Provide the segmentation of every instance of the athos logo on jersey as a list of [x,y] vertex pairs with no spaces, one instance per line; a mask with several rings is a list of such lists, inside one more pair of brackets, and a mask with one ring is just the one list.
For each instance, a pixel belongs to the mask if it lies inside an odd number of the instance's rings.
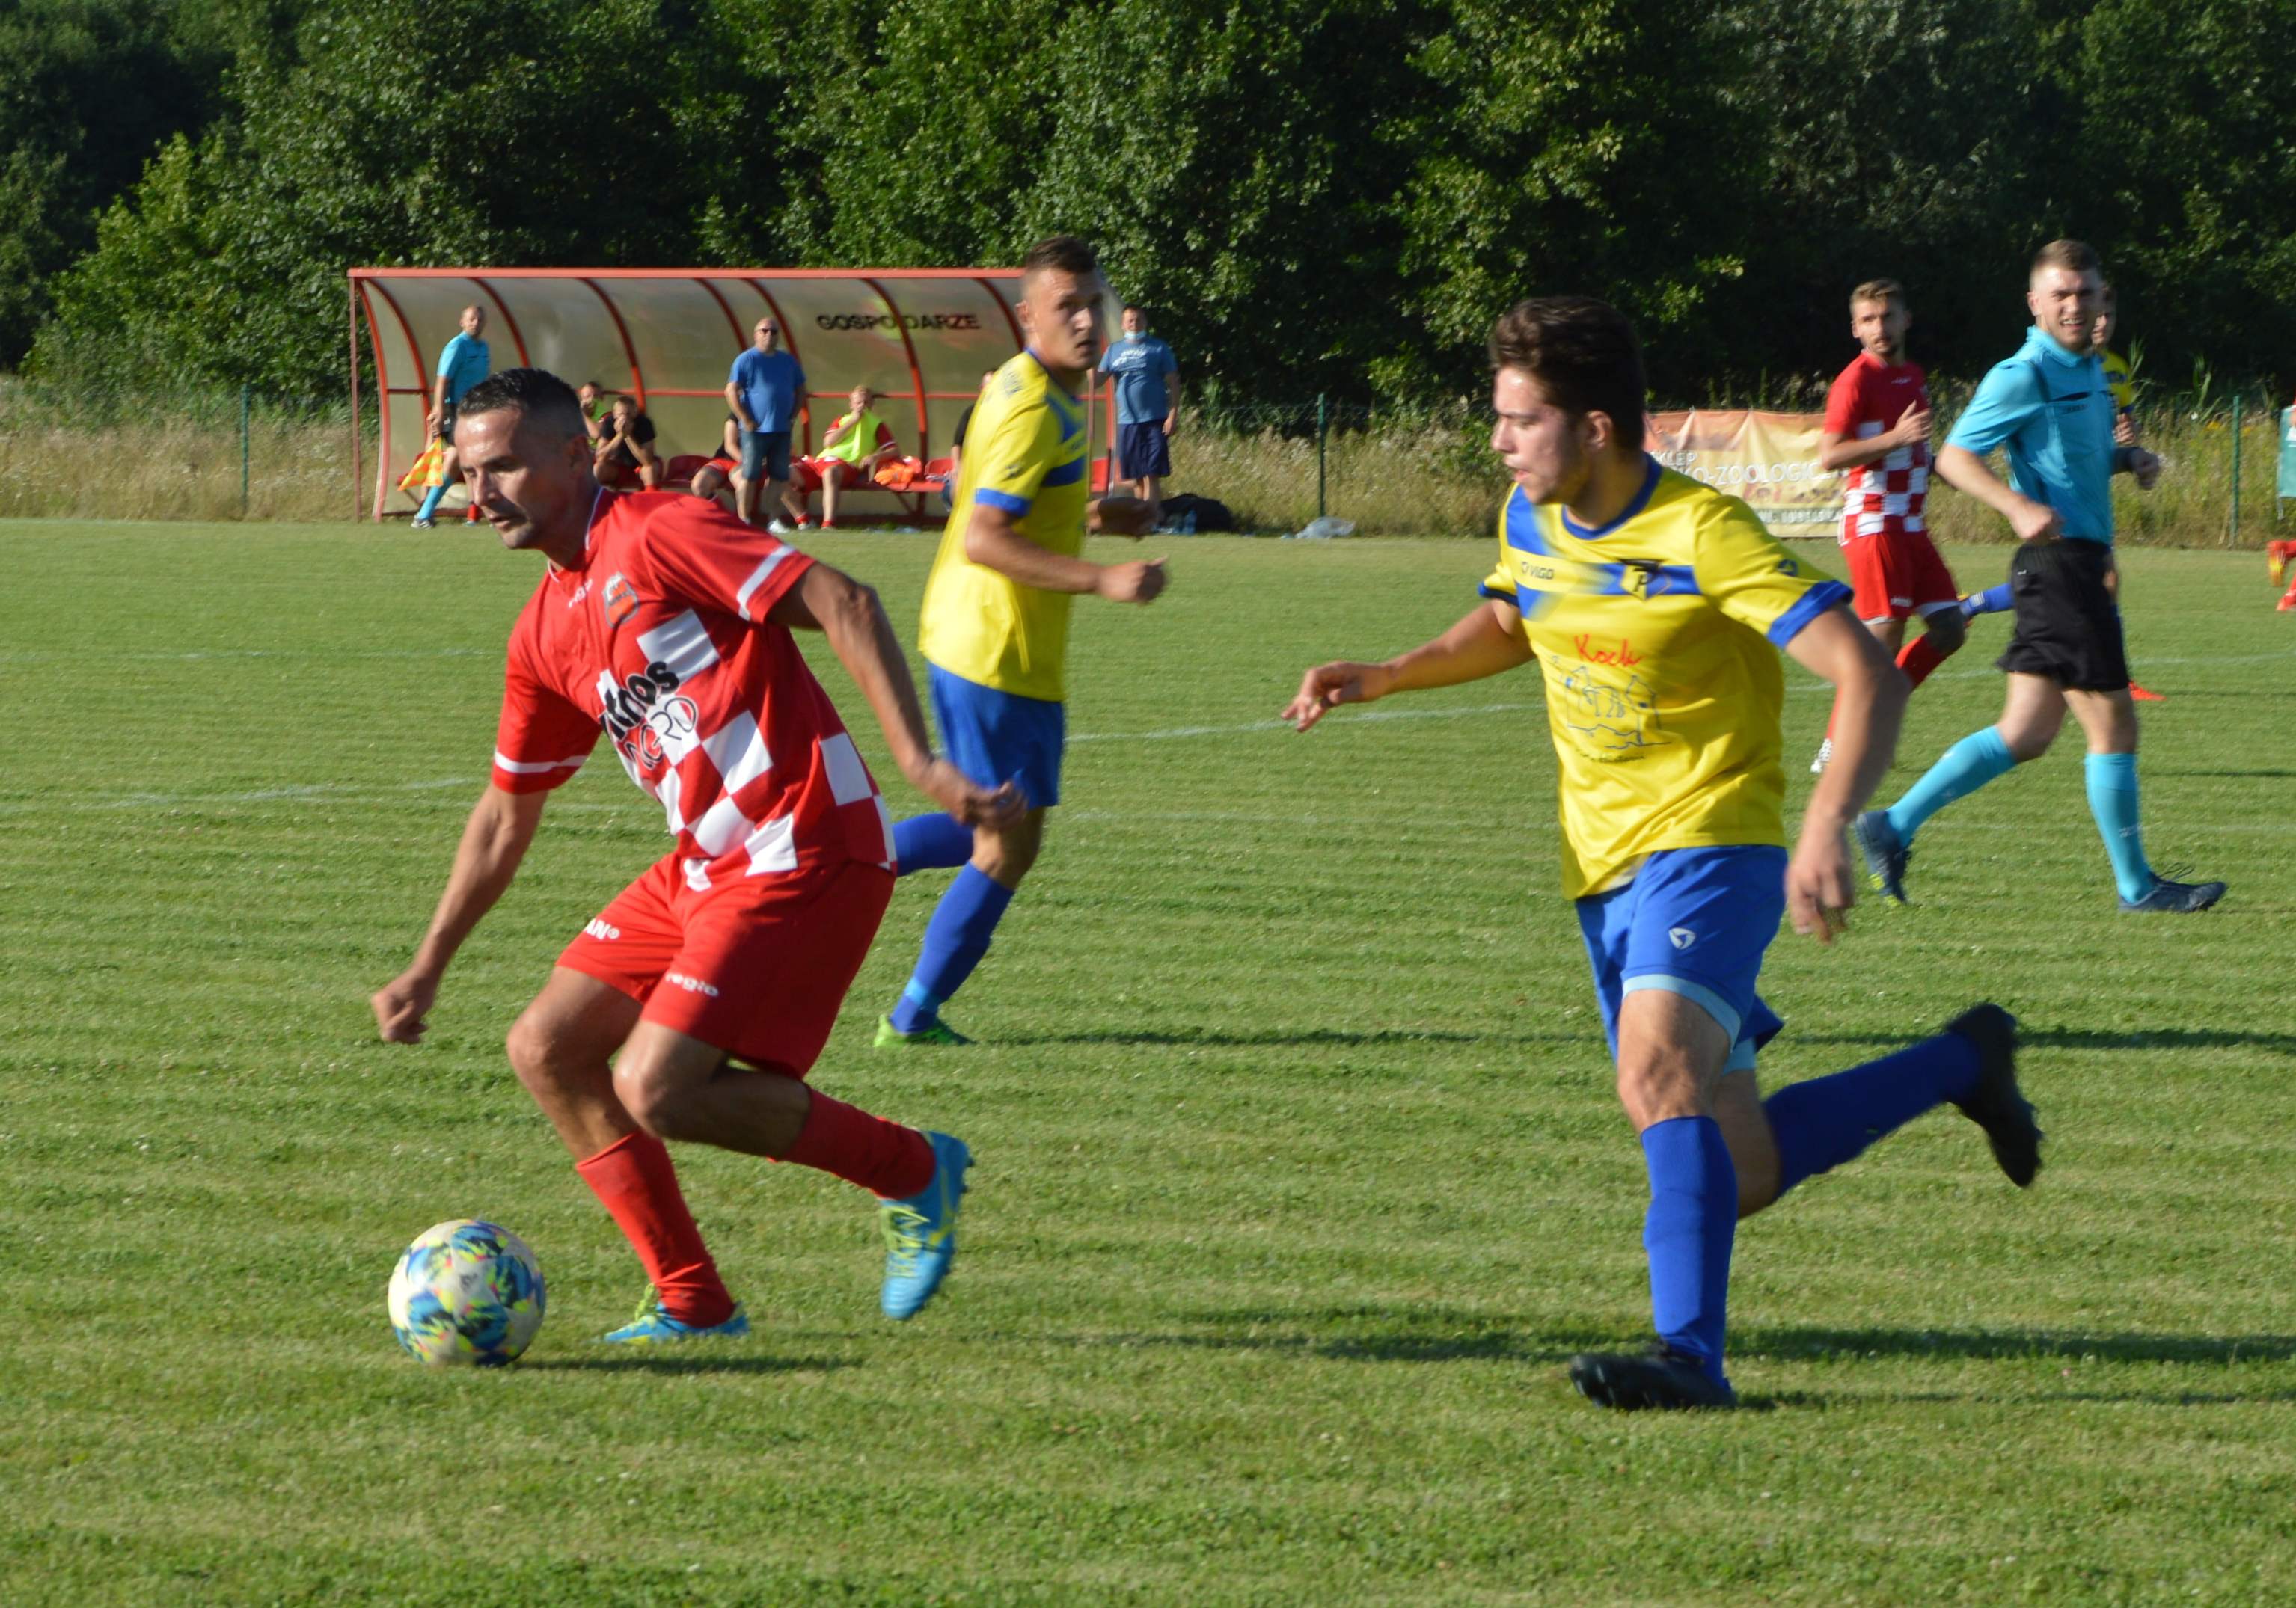
[[623,575],[617,573],[607,580],[601,594],[602,609],[609,629],[619,627],[636,611],[639,600],[634,588]]
[[610,669],[599,672],[596,688],[602,705],[600,722],[606,733],[628,761],[650,771],[665,763],[665,739],[689,743],[697,727],[698,713],[691,698],[672,695],[681,678],[659,659],[650,664],[644,673],[634,673],[618,682]]
[[713,999],[720,997],[720,991],[713,985],[677,971],[670,971],[664,974],[665,981],[687,992],[699,993]]
[[619,929],[599,918],[592,918],[583,928],[584,935],[602,941],[618,941],[621,935]]
[[1668,935],[1672,946],[1678,951],[1685,951],[1696,942],[1696,935],[1692,930],[1678,926],[1670,928]]

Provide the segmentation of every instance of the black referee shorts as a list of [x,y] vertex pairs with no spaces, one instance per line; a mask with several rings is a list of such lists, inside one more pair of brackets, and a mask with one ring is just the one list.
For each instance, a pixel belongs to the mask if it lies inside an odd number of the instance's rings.
[[1996,663],[2003,671],[2044,677],[2068,690],[2109,691],[2126,689],[2130,682],[2120,616],[2104,579],[2113,562],[2109,546],[2085,539],[2022,543],[2013,559],[2010,574],[2014,624],[2008,648]]

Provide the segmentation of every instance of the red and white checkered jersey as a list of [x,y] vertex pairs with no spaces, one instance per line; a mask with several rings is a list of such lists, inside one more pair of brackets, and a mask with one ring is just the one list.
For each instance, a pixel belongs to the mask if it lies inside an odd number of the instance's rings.
[[554,788],[571,777],[604,731],[634,781],[662,804],[690,885],[853,861],[890,867],[894,857],[890,815],[865,762],[787,629],[765,618],[814,561],[771,535],[742,524],[714,502],[676,494],[600,492],[579,567],[548,570],[512,631],[493,775],[494,785],[516,793]]
[[[1931,456],[1926,441],[1894,450],[1877,461],[1849,469],[1839,541],[1844,545],[1857,537],[1924,531],[1923,513]],[[1884,364],[1862,352],[1834,380],[1828,396],[1823,430],[1849,439],[1868,439],[1895,427],[1909,405],[1930,406],[1923,370],[1914,363]]]

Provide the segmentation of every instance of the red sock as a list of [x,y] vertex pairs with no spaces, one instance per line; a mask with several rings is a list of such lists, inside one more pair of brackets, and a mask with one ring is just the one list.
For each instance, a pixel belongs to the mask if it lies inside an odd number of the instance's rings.
[[1946,656],[1936,649],[1927,632],[1900,650],[1896,662],[1914,687],[1917,688],[1944,660]]
[[865,1188],[882,1198],[899,1198],[919,1193],[931,1182],[936,1164],[931,1147],[922,1133],[814,1091],[808,1118],[799,1138],[783,1160],[823,1171]]
[[670,1156],[660,1139],[637,1131],[576,1164],[577,1170],[616,1221],[638,1254],[668,1315],[686,1324],[707,1327],[727,1320],[735,1303],[725,1287],[679,1190]]

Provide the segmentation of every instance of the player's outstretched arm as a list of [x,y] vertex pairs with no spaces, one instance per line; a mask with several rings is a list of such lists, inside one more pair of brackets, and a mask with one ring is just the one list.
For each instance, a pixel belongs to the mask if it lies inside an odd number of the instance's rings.
[[1027,811],[1026,799],[1011,781],[992,790],[980,788],[932,749],[913,680],[893,630],[874,590],[826,565],[816,562],[769,611],[767,618],[785,627],[819,629],[869,702],[895,762],[910,785],[969,827],[1007,828]]
[[1486,678],[1515,668],[1534,656],[1520,627],[1520,614],[1513,604],[1494,600],[1480,604],[1439,638],[1394,658],[1375,664],[1341,660],[1313,667],[1305,673],[1300,690],[1280,717],[1302,732],[1313,727],[1330,709],[1346,704],[1374,701],[1395,692],[1433,689]]
[[1114,601],[1147,603],[1161,593],[1168,581],[1163,558],[1104,567],[1051,551],[1021,533],[1011,513],[978,502],[967,510],[964,544],[967,559],[998,572],[1021,584],[1041,591],[1099,596]]
[[532,840],[548,796],[545,791],[513,794],[490,785],[471,813],[438,909],[409,967],[371,998],[380,1035],[387,1042],[416,1043],[427,1029],[427,1016],[447,966],[464,940],[509,886]]
[[1854,884],[1847,837],[1848,828],[1889,771],[1911,687],[1878,641],[1844,607],[1837,606],[1820,614],[1795,634],[1785,649],[1801,665],[1832,683],[1835,690],[1832,758],[1810,799],[1786,879],[1788,905],[1797,930],[1829,943],[1854,901]]
[[1992,472],[1983,459],[1967,448],[1948,444],[1939,451],[1936,461],[1937,475],[1956,489],[1986,504],[2008,520],[2015,535],[2025,541],[2050,539],[2061,535],[2059,516],[2049,505],[2022,495]]

